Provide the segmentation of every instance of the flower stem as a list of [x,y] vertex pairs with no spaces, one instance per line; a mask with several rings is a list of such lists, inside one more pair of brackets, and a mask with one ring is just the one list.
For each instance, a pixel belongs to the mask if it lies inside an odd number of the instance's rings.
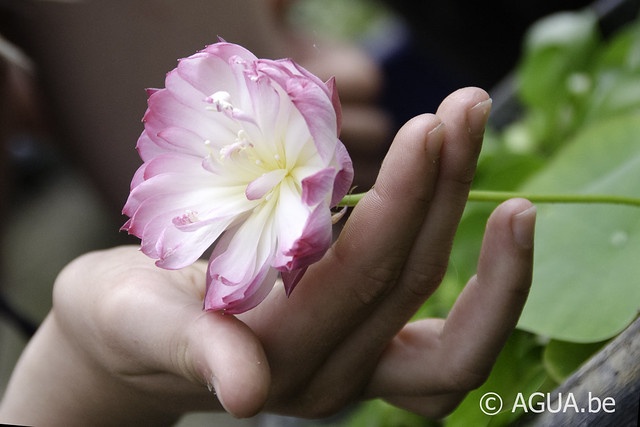
[[[624,196],[603,194],[532,194],[517,192],[489,191],[476,190],[469,193],[468,200],[476,202],[492,202],[497,203],[505,201],[512,198],[524,198],[529,200],[534,203],[582,204],[613,204],[640,207],[640,198],[636,198]],[[359,202],[366,193],[358,193],[345,196],[337,206],[348,206],[353,207]]]

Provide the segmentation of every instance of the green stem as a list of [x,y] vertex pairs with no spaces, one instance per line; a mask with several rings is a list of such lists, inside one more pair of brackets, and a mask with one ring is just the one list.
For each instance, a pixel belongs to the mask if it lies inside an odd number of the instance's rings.
[[[529,200],[534,203],[551,203],[574,204],[613,204],[640,207],[640,198],[636,198],[616,195],[598,194],[531,194],[518,192],[486,191],[476,190],[469,193],[468,200],[478,202],[493,202],[497,203],[505,201],[512,198],[524,198]],[[350,194],[344,197],[338,206],[355,206],[362,198],[367,193],[358,193],[356,194]]]

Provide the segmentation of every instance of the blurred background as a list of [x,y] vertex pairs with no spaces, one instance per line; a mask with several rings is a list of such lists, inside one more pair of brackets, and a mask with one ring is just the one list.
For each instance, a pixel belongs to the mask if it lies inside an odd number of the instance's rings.
[[[619,0],[586,1],[582,0],[467,1],[359,0],[252,0],[232,2],[209,0],[86,0],[0,0],[0,214],[2,218],[0,272],[0,396],[25,343],[51,307],[51,287],[59,270],[76,256],[88,251],[136,241],[118,231],[126,219],[119,214],[129,191],[129,182],[140,162],[134,149],[146,104],[145,87],[162,87],[165,73],[175,67],[176,59],[187,56],[220,37],[243,45],[261,57],[292,57],[325,79],[335,74],[343,103],[345,123],[342,138],[356,161],[356,184],[362,189],[369,188],[394,133],[411,116],[434,111],[445,96],[457,88],[471,85],[486,88],[495,100],[491,126],[498,132],[522,116],[522,105],[516,94],[514,71],[523,62],[525,35],[535,21],[560,11],[591,11],[599,36],[605,39],[636,18],[639,2]],[[226,425],[309,425],[339,423],[336,419],[313,423],[277,417],[264,417],[247,421],[226,420]],[[187,416],[181,425],[204,425],[211,422],[211,415]],[[510,144],[521,148],[529,142],[513,137]]]

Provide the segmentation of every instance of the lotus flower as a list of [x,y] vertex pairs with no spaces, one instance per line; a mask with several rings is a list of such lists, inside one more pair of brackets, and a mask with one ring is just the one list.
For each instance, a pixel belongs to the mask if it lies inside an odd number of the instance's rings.
[[346,149],[339,139],[341,110],[333,78],[326,83],[292,61],[259,59],[243,47],[221,41],[179,62],[177,68],[167,74],[164,89],[148,90],[148,108],[144,117],[144,129],[136,145],[143,163],[133,177],[130,194],[122,212],[130,218],[122,228],[141,239],[141,250],[163,268],[178,269],[192,264],[213,244],[206,279],[205,309],[239,313],[253,308],[268,295],[280,274],[289,295],[309,265],[319,260],[330,246],[332,238],[331,210],[349,190],[353,176],[352,164]]

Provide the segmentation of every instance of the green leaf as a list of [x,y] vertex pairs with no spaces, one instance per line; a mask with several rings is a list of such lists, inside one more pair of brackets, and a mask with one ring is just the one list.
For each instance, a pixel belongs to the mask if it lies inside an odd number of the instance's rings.
[[566,96],[568,89],[566,82],[569,75],[586,67],[599,41],[596,16],[590,10],[581,12],[564,12],[551,15],[535,23],[527,33],[524,46],[525,52],[518,69],[519,94],[528,106],[556,109],[559,98]]
[[602,69],[640,70],[640,18],[636,20],[617,32],[604,48],[598,60],[598,67]]
[[[635,318],[640,307],[640,209],[608,205],[558,205],[538,205],[538,215],[533,287],[519,323],[519,328],[556,339],[574,342],[595,342],[607,339],[617,334]],[[522,190],[532,193],[603,193],[640,197],[640,114],[636,113],[609,119],[585,129],[563,148],[546,168],[532,179]]]
[[573,373],[586,361],[594,354],[603,347],[606,342],[588,343],[584,344],[567,342],[565,341],[551,340],[544,350],[543,359],[544,365],[549,376],[558,383],[561,383]]
[[474,188],[479,188],[484,190],[493,189],[498,189],[502,191],[509,191],[517,189],[528,177],[544,165],[543,158],[536,152],[535,141],[526,125],[522,122],[518,122],[506,128],[502,140],[492,136],[490,129],[486,132],[482,150],[478,163],[476,174],[474,178]]
[[594,92],[589,98],[589,104],[585,106],[585,122],[600,120],[606,117],[622,115],[630,112],[637,111],[640,107],[640,71],[616,70],[609,70],[600,73],[597,77]]
[[344,422],[339,424],[343,427],[437,427],[438,423],[412,413],[393,406],[379,399],[375,399],[364,403]]

